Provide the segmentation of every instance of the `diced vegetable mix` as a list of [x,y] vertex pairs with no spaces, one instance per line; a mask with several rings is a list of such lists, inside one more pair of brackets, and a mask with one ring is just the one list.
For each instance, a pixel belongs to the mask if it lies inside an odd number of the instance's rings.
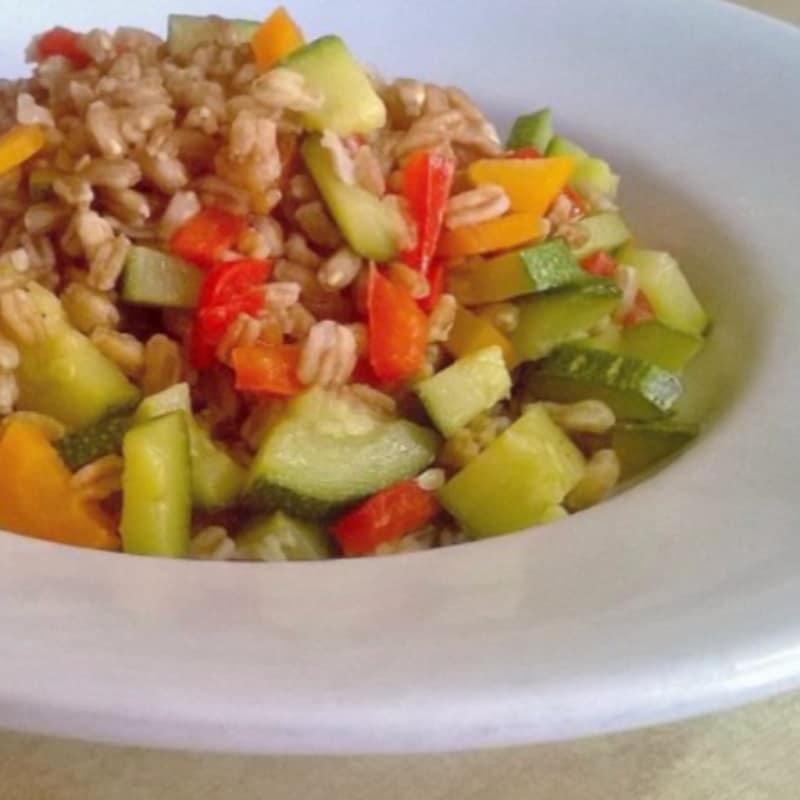
[[[39,75],[14,95],[8,115],[0,97],[0,172],[10,229],[32,233],[5,237],[0,255],[0,527],[45,540],[153,556],[304,560],[404,551],[493,536],[555,521],[603,497],[589,482],[599,462],[627,480],[691,442],[698,426],[674,418],[685,368],[702,348],[709,320],[675,258],[637,243],[615,202],[619,179],[608,163],[560,135],[547,107],[519,116],[503,148],[492,126],[460,91],[404,79],[387,85],[370,74],[334,34],[309,41],[283,6],[262,22],[172,14],[165,49],[151,35],[125,28],[108,37],[100,60],[97,37],[56,26],[35,40],[32,57],[70,72],[69,97]],[[136,84],[144,64],[151,83]],[[152,104],[137,110],[139,90]]]

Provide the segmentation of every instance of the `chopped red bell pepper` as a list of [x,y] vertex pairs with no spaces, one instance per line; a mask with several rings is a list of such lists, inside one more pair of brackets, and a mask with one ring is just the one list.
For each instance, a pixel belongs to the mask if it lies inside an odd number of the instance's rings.
[[232,360],[236,378],[235,387],[239,390],[283,396],[292,396],[302,391],[304,387],[297,377],[297,369],[300,361],[302,350],[301,346],[296,344],[273,344],[259,343],[254,345],[235,348],[232,353]]
[[415,246],[403,254],[404,261],[427,277],[437,250],[445,213],[450,196],[455,168],[455,161],[438,153],[426,150],[421,150],[413,154],[405,166],[403,173],[403,196],[417,228],[417,240]]
[[81,34],[60,26],[53,28],[40,36],[36,43],[36,50],[39,57],[43,59],[53,56],[61,56],[67,58],[75,66],[79,68],[85,67],[91,62],[91,58],[80,46]]
[[583,269],[595,275],[606,277],[613,277],[616,271],[618,265],[614,258],[606,251],[599,251],[581,260],[580,264]]
[[246,219],[217,208],[207,208],[200,211],[176,230],[172,237],[170,244],[172,251],[179,256],[203,268],[210,268],[222,258],[227,250],[236,243],[246,227]]
[[199,295],[198,303],[200,308],[222,305],[252,293],[253,287],[258,287],[267,281],[271,273],[272,264],[269,260],[253,259],[240,259],[238,260],[218,263],[206,273]]
[[544,154],[534,146],[526,146],[509,152],[505,157],[517,159],[534,159],[543,158]]
[[428,332],[428,319],[406,288],[392,283],[373,264],[370,269],[367,295],[370,363],[376,375],[381,381],[390,382],[412,378],[422,367],[425,360]]
[[374,552],[378,546],[395,541],[405,535],[421,528],[433,520],[441,509],[434,494],[421,488],[414,480],[407,480],[393,485],[378,492],[341,518],[333,527],[334,534],[344,553],[349,556],[365,555]]
[[624,326],[633,326],[651,320],[655,317],[654,311],[645,294],[641,291],[638,291],[632,308],[623,316],[621,321]]
[[242,313],[255,314],[264,307],[264,293],[259,289],[268,280],[271,270],[271,262],[265,260],[244,259],[236,261],[219,263],[207,272],[201,287],[191,340],[191,360],[195,367],[208,368],[213,362],[215,350],[230,324]]

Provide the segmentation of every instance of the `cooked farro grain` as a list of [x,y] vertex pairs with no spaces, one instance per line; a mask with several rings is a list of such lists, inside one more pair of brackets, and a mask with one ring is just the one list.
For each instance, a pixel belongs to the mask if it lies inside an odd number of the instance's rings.
[[492,184],[487,184],[460,193],[450,198],[445,218],[445,225],[451,230],[486,222],[497,218],[505,214],[510,209],[510,200],[504,189],[500,186]]
[[320,107],[324,99],[320,94],[307,85],[302,75],[291,70],[278,67],[257,78],[251,85],[250,94],[261,104],[267,108],[280,110],[287,109],[298,112],[310,111]]
[[221,526],[210,526],[203,529],[191,538],[189,554],[191,558],[206,560],[223,561],[232,559],[236,552],[236,545],[234,541],[228,534],[227,530]]
[[141,386],[145,395],[151,395],[170,387],[180,381],[183,370],[181,351],[178,344],[163,334],[155,334],[147,342],[144,347],[144,360]]
[[98,100],[90,104],[87,111],[86,120],[87,129],[93,138],[94,142],[100,153],[109,158],[118,158],[127,150],[127,144],[121,132],[119,122],[116,115],[105,102]]
[[135,161],[128,159],[97,158],[90,161],[81,171],[82,176],[92,185],[115,189],[128,189],[139,183],[142,178],[142,171],[140,167]]
[[426,86],[423,82],[413,79],[399,79],[392,85],[401,104],[403,111],[407,119],[412,119],[421,115],[425,106],[426,98]]
[[266,242],[268,253],[271,258],[276,258],[282,255],[284,250],[284,235],[283,230],[279,222],[272,217],[260,215],[256,215],[253,219],[252,223],[254,228],[259,232]]
[[402,161],[406,157],[418,150],[426,148],[447,151],[450,142],[464,127],[464,118],[461,111],[450,109],[434,113],[427,113],[415,120],[403,137],[396,144],[394,150],[395,157]]
[[295,264],[313,268],[317,268],[323,259],[310,248],[308,243],[304,237],[298,233],[291,233],[285,243],[284,251],[287,259]]
[[573,217],[573,204],[568,195],[562,193],[557,197],[548,213],[547,217],[551,224],[556,227],[569,222]]
[[85,500],[102,500],[121,491],[122,474],[124,465],[123,459],[118,455],[108,455],[97,460],[74,473],[71,480],[71,485]]
[[386,193],[386,181],[378,158],[372,148],[367,145],[362,145],[356,152],[353,158],[354,181],[362,188],[376,196],[381,197]]
[[264,296],[267,309],[284,311],[296,304],[299,300],[301,291],[300,283],[289,281],[284,282],[275,282],[268,284],[264,287]]
[[[131,189],[100,189],[99,194],[106,211],[124,225],[124,229],[120,226],[111,224],[119,230],[130,232],[131,228],[141,227],[151,217],[151,207],[147,196],[142,192]],[[151,233],[147,230],[146,237],[151,238]]]
[[601,434],[606,432],[612,428],[616,422],[615,414],[607,404],[597,400],[587,400],[571,404],[564,405],[555,403],[546,403],[545,407],[551,417],[557,424],[568,432]]
[[571,249],[576,249],[582,247],[589,239],[590,234],[586,226],[578,220],[563,223],[554,227],[554,235],[563,239]]
[[315,184],[313,180],[309,175],[303,173],[299,173],[290,178],[288,194],[291,198],[299,202],[306,202],[317,199],[319,195]]
[[440,298],[432,312],[429,320],[428,337],[429,342],[433,343],[446,341],[449,337],[455,322],[457,307],[457,302],[455,297],[450,294],[443,294]]
[[15,288],[0,294],[0,319],[9,333],[20,343],[26,345],[32,345],[42,340],[47,334],[47,327],[46,320],[33,302],[27,290],[23,288]]
[[613,490],[619,481],[621,469],[619,459],[614,450],[604,449],[594,453],[588,461],[584,477],[566,498],[565,505],[571,511],[579,511],[597,504],[607,497]]
[[298,377],[301,382],[307,385],[315,384],[324,387],[340,387],[347,383],[356,365],[357,349],[354,334],[346,327],[330,320],[323,320],[312,327],[304,344],[298,371]]
[[59,176],[53,182],[53,191],[62,201],[68,205],[87,209],[94,199],[94,193],[89,182],[84,178],[76,175],[74,176]]
[[446,474],[444,470],[439,468],[433,468],[427,470],[419,475],[416,479],[417,484],[423,489],[427,491],[435,491],[442,487],[446,481]]
[[131,334],[122,333],[103,326],[92,329],[90,339],[102,353],[119,367],[127,375],[135,379],[139,378],[144,367],[144,345]]
[[187,168],[177,156],[153,155],[141,151],[138,156],[138,162],[144,176],[166,194],[170,194],[186,187],[189,182],[189,176]]
[[309,241],[316,245],[329,250],[335,249],[341,244],[342,238],[337,227],[330,218],[321,202],[313,201],[298,207],[295,213],[295,220]]
[[130,240],[124,235],[117,235],[110,240],[104,241],[94,252],[90,257],[89,272],[87,280],[92,287],[102,291],[109,291],[113,289],[122,273],[126,257],[131,245]]
[[40,202],[28,206],[24,216],[24,225],[26,230],[32,234],[40,235],[52,232],[62,225],[69,216],[69,209],[60,203],[52,202]]
[[340,136],[329,130],[325,130],[321,138],[321,145],[328,150],[331,155],[334,171],[338,178],[347,185],[355,185],[355,168],[351,154]]
[[339,291],[349,286],[357,277],[364,264],[363,259],[347,247],[343,247],[338,250],[322,264],[317,274],[319,283],[323,289],[330,291]]
[[253,345],[260,339],[263,326],[262,321],[243,312],[229,325],[216,348],[217,359],[224,364],[232,365],[232,352],[234,348]]
[[83,333],[89,334],[98,327],[116,328],[120,320],[120,313],[113,299],[108,293],[97,291],[81,283],[73,282],[66,287],[61,296],[62,305],[71,323]]
[[36,103],[32,95],[25,93],[20,93],[17,98],[17,102],[16,119],[18,123],[26,125],[39,125],[52,128],[55,124],[52,114],[50,110]]
[[388,273],[392,281],[406,289],[413,298],[420,299],[427,297],[430,293],[430,284],[426,277],[418,270],[413,269],[407,265],[401,262],[394,262],[389,267]]
[[353,334],[356,344],[356,351],[359,358],[368,355],[368,350],[369,338],[367,325],[364,323],[357,322],[353,323],[349,323],[347,326]]

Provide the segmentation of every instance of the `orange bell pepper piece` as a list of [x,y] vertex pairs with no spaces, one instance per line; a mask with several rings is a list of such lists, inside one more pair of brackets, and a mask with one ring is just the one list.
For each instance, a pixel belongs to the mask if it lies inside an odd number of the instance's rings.
[[16,125],[0,138],[0,175],[10,171],[36,154],[44,145],[46,141],[45,133],[41,127],[34,125]]
[[540,215],[532,213],[519,213],[482,223],[444,232],[441,237],[439,247],[439,255],[449,258],[456,258],[517,247],[542,237],[546,231]]
[[71,486],[71,474],[42,430],[31,423],[16,421],[10,423],[0,439],[0,472],[4,478],[0,482],[0,528],[37,538],[68,544],[101,549],[119,549],[120,544],[113,519],[98,503],[89,500]]
[[231,354],[236,378],[236,390],[285,396],[292,396],[301,392],[305,387],[298,379],[297,372],[302,350],[301,345],[291,344],[274,344],[258,343],[254,345],[235,348]]
[[251,45],[257,65],[261,71],[267,71],[288,54],[305,43],[303,33],[282,5],[271,13],[258,29],[251,40]]
[[496,344],[501,348],[507,366],[510,370],[519,362],[513,346],[509,339],[488,321],[458,305],[455,320],[448,339],[445,343],[445,348],[456,358],[462,357]]
[[572,156],[558,156],[549,158],[529,159],[510,158],[504,159],[484,159],[473,162],[468,169],[469,178],[477,185],[486,184],[500,185],[506,192],[511,202],[511,210],[515,212],[526,212],[541,216],[545,214],[559,194],[563,191],[574,169],[576,161]]

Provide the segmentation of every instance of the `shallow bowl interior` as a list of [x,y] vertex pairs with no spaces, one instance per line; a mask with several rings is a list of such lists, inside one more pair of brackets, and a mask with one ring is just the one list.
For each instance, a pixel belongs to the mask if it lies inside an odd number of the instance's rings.
[[[675,252],[716,321],[710,347],[688,375],[687,413],[709,420],[702,440],[663,471],[599,508],[544,529],[438,552],[360,562],[294,565],[195,564],[91,553],[5,536],[0,541],[0,724],[44,732],[150,744],[245,751],[338,752],[452,749],[568,737],[671,719],[742,701],[800,683],[800,580],[800,528],[792,472],[800,437],[793,404],[800,387],[792,346],[799,338],[800,296],[793,278],[800,164],[795,156],[800,135],[800,36],[790,29],[708,0],[653,3],[634,0],[499,0],[459,5],[435,1],[413,10],[397,0],[364,6],[353,0],[327,4],[309,0],[291,5],[310,32],[340,31],[359,54],[389,75],[414,74],[463,85],[505,127],[517,112],[551,104],[560,129],[611,160],[623,176],[622,208],[643,242]],[[31,33],[59,22],[79,28],[125,21],[163,29],[164,9],[109,0],[102,8],[70,1],[21,8],[0,33],[0,72],[20,68],[15,57]],[[238,0],[225,6],[225,15],[259,16],[263,8]],[[212,3],[175,1],[170,11],[219,12]]]

